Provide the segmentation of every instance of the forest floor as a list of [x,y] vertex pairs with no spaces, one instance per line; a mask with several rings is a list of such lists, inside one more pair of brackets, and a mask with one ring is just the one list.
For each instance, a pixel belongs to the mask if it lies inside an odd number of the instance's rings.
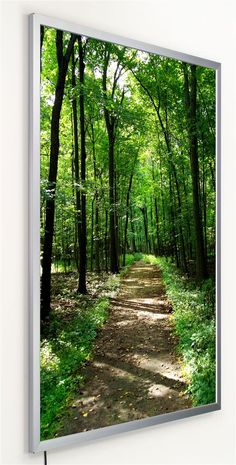
[[159,267],[140,261],[133,264],[126,275],[122,279],[119,294],[111,302],[108,320],[99,333],[95,341],[92,359],[81,369],[85,381],[84,386],[79,388],[64,417],[63,424],[57,436],[70,434],[166,413],[189,408],[192,404],[185,392],[186,385],[182,376],[181,363],[176,353],[177,340],[173,333],[173,324],[171,320],[171,308],[167,298]]

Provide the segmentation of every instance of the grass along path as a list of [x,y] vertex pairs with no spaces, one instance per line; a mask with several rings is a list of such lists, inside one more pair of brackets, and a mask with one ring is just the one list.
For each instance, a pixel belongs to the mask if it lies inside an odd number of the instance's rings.
[[50,319],[41,326],[41,339],[40,362],[41,366],[40,381],[40,405],[41,409],[40,418],[41,439],[45,440],[56,436],[65,413],[79,387],[85,383],[80,368],[92,358],[94,341],[109,315],[110,299],[115,297],[119,291],[121,279],[127,272],[134,261],[140,260],[141,254],[135,254],[126,256],[126,265],[118,275],[104,272],[99,273],[93,272],[87,273],[87,284],[88,294],[84,296],[77,294],[78,276],[77,272],[58,272],[52,274],[52,298]]
[[178,337],[178,353],[180,353],[183,361],[185,378],[188,380],[188,392],[191,397],[194,406],[204,405],[216,402],[216,332],[215,309],[215,288],[214,279],[211,277],[200,283],[191,280],[185,275],[181,274],[174,264],[164,257],[144,256],[147,262],[158,264],[161,268],[163,280],[165,284],[166,293],[172,306],[175,325],[175,333]]
[[93,359],[80,370],[85,381],[83,388],[79,388],[64,417],[63,426],[59,432],[58,436],[79,432],[174,411],[191,407],[191,402],[185,393],[186,386],[181,374],[181,367],[176,355],[176,339],[172,334],[172,323],[170,317],[170,306],[166,295],[159,268],[155,265],[140,261],[133,264],[122,280],[119,294],[116,298],[112,299],[107,323],[102,329],[95,342]]

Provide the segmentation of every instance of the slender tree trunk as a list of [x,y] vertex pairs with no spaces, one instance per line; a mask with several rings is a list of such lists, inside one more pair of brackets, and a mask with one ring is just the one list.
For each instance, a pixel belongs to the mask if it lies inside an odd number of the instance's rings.
[[61,220],[61,238],[62,254],[62,260],[65,274],[67,271],[67,266],[65,258],[65,248],[64,231],[64,217],[62,213]]
[[116,235],[116,225],[115,204],[114,181],[114,142],[113,135],[109,132],[109,212],[110,234],[110,270],[112,273],[116,273],[119,271],[118,262],[117,246]]
[[119,225],[118,206],[118,188],[117,190],[118,182],[119,182],[117,179],[117,172],[115,164],[115,157],[114,160],[114,191],[115,211],[115,232],[116,244],[117,260],[118,266],[118,270],[119,272],[120,262],[119,264],[120,250],[120,244]]
[[[180,190],[176,167],[173,158],[172,149],[170,141],[170,136],[168,126],[168,117],[167,100],[166,98],[165,109],[165,128],[160,114],[160,111],[158,111],[158,116],[164,135],[169,158],[168,160],[170,167],[170,169],[173,173],[173,177],[176,189],[178,205],[178,225],[180,240],[180,258],[183,270],[186,272],[188,271],[187,264],[185,246],[183,230],[182,223],[183,219],[182,212],[182,206]],[[175,209],[175,205],[173,208]]]
[[114,180],[114,145],[113,136],[109,134],[109,200],[110,210],[109,214],[110,226],[110,270],[112,273],[116,273],[119,271],[118,262],[117,246],[116,235],[116,224],[115,203]]
[[157,243],[156,251],[156,255],[159,255],[160,253],[160,245],[159,228],[159,219],[158,206],[157,199],[155,196],[154,201],[155,212],[156,222],[156,245]]
[[199,175],[198,152],[197,123],[197,88],[196,65],[190,65],[190,86],[189,83],[189,74],[187,65],[183,63],[184,79],[185,102],[188,125],[189,146],[190,160],[192,183],[193,211],[196,245],[196,276],[199,281],[207,277],[207,264],[205,255],[203,234],[202,219],[199,197]]
[[177,267],[181,266],[180,265],[178,250],[176,236],[177,238],[176,227],[176,220],[175,213],[174,196],[172,180],[172,173],[169,168],[169,187],[170,207],[170,222],[172,241],[171,247],[172,251],[172,255],[176,262]]
[[[187,270],[187,265],[184,240],[181,223],[182,219],[182,215],[181,206],[180,193],[177,175],[176,168],[174,163],[172,159],[172,153],[170,140],[167,121],[167,95],[165,100],[166,100],[164,108],[165,112],[166,120],[166,124],[164,124],[160,111],[161,103],[160,95],[160,91],[157,86],[158,101],[157,105],[153,96],[148,88],[131,68],[131,71],[149,97],[152,104],[156,112],[158,120],[160,124],[164,137],[167,149],[169,163],[173,171],[176,187],[178,199],[179,212],[180,220],[180,231],[181,245],[183,260],[183,265],[186,272]],[[177,253],[176,257],[179,254]]]
[[[160,251],[160,247],[159,228],[159,220],[158,203],[156,195],[154,198],[154,205],[155,217],[156,221],[155,221],[156,239],[156,247],[154,247],[156,256],[157,255],[159,255]],[[155,178],[154,165],[152,162],[152,178],[154,184],[155,182]],[[154,244],[154,241],[153,242]]]
[[149,242],[150,252],[151,254],[155,254],[155,248],[153,232],[153,212],[152,199],[150,199],[150,207],[151,208],[147,209],[147,220],[149,225],[150,222],[150,228],[148,225],[149,234]]
[[86,173],[86,147],[85,124],[84,94],[84,76],[85,72],[84,53],[83,47],[82,40],[81,36],[78,36],[79,52],[79,69],[80,91],[79,101],[80,109],[80,128],[81,150],[81,181],[82,185],[81,202],[81,220],[80,243],[80,270],[78,288],[78,292],[85,295],[87,291],[86,286],[86,248],[87,244],[86,231],[86,191],[85,187]]
[[126,253],[127,237],[128,225],[129,207],[129,202],[130,194],[132,186],[133,172],[132,172],[130,176],[129,184],[127,193],[126,198],[126,209],[125,224],[124,233],[123,252],[123,266],[125,266],[125,257]]
[[95,197],[93,197],[92,202],[91,220],[91,246],[90,263],[90,270],[93,271],[93,262],[94,246],[93,248],[94,242],[94,203]]
[[42,25],[41,24],[40,31],[40,72],[42,72],[42,50],[44,37],[45,31],[45,27]]
[[79,272],[78,251],[78,238],[77,217],[76,201],[75,186],[75,178],[74,157],[74,143],[73,122],[73,114],[71,118],[72,138],[73,142],[72,143],[72,158],[71,162],[72,182],[72,191],[74,207],[75,212],[74,217],[74,258],[77,270]]
[[106,208],[105,215],[105,269],[107,273],[108,271],[108,212]]
[[[106,50],[105,55],[102,84],[103,82],[104,108],[104,114],[106,126],[108,137],[108,142],[109,146],[108,150],[109,168],[109,209],[110,231],[110,271],[113,273],[119,273],[118,256],[117,246],[116,229],[116,221],[115,198],[115,188],[114,157],[115,135],[115,128],[117,121],[117,117],[109,110],[109,106],[107,103],[108,96],[107,93],[107,73],[110,56],[109,50]],[[113,90],[112,94],[114,94],[116,83],[115,79],[113,85]]]
[[181,247],[182,263],[183,269],[186,273],[188,270],[186,256],[185,245],[183,232],[182,223],[183,219],[182,214],[182,206],[180,192],[179,185],[177,177],[176,170],[174,172],[174,176],[177,193],[178,207],[179,223],[179,227],[180,243]]
[[65,54],[63,56],[63,32],[58,30],[56,38],[58,69],[58,74],[56,87],[54,104],[52,112],[51,125],[50,148],[50,162],[48,182],[48,197],[46,203],[46,217],[43,250],[42,270],[41,293],[41,318],[44,319],[49,316],[50,310],[51,278],[52,252],[54,226],[55,204],[55,195],[58,166],[59,146],[59,125],[62,105],[64,93],[65,81],[69,61],[76,37],[76,36],[72,34]]
[[97,193],[96,195],[95,202],[95,228],[94,226],[95,232],[95,263],[96,271],[99,272],[100,272],[100,241],[99,222],[99,206],[97,197]]
[[[147,226],[147,231],[150,231],[149,225],[149,221],[148,210],[146,206],[145,209],[146,222]],[[152,251],[151,242],[149,232],[148,234],[148,253],[151,253]]]
[[130,207],[130,224],[132,235],[132,250],[135,254],[137,251],[135,237],[135,230],[133,222],[133,214],[132,207]]
[[149,247],[148,232],[147,215],[146,210],[146,206],[142,207],[140,207],[141,213],[142,211],[143,219],[144,230],[145,238],[145,242],[146,246],[145,248],[145,252],[148,253],[150,252]]
[[79,173],[79,156],[78,133],[78,127],[77,104],[77,100],[75,92],[76,82],[75,67],[75,63],[74,50],[73,48],[72,55],[72,86],[74,90],[72,102],[73,122],[73,135],[74,163],[75,190],[75,194],[76,202],[75,206],[76,214],[76,244],[77,254],[76,252],[77,260],[77,266],[79,271],[79,260],[78,258],[79,244],[81,233],[81,205],[79,185],[80,178]]
[[165,204],[163,190],[163,174],[161,158],[160,156],[160,188],[162,213],[162,226],[161,233],[162,231],[162,236],[164,239],[161,244],[161,253],[164,254],[166,253],[166,248],[165,244],[166,240],[166,217]]
[[95,198],[94,196],[95,203],[95,222],[94,226],[95,240],[95,267],[97,272],[100,272],[100,250],[99,223],[99,195],[97,179],[97,166],[96,159],[95,140],[94,127],[92,121],[91,124],[92,143],[93,163],[94,171],[95,193]]
[[206,186],[205,159],[205,149],[203,145],[203,159],[202,163],[203,167],[202,174],[202,198],[203,210],[204,230],[204,245],[205,255],[207,258],[207,203]]

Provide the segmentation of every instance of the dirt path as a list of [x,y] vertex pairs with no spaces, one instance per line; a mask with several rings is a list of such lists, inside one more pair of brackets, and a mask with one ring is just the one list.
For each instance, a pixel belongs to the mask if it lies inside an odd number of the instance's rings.
[[168,302],[162,282],[160,272],[156,266],[139,261],[132,266],[122,282],[120,292],[117,298],[112,300],[109,319],[97,338],[92,362],[82,369],[86,379],[85,386],[78,394],[69,410],[59,435],[64,435],[88,430],[123,422],[134,420],[191,407],[191,402],[183,392],[185,387],[181,374],[181,369],[175,354],[176,340],[171,334],[171,326]]

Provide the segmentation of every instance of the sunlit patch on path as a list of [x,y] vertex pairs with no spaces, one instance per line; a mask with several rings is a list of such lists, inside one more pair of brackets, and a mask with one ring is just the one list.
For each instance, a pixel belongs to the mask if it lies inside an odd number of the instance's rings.
[[170,318],[170,308],[163,285],[160,272],[156,266],[139,261],[131,267],[127,276],[122,280],[119,296],[111,301],[110,316],[106,324],[96,340],[93,360],[82,369],[86,380],[83,389],[78,392],[69,408],[59,435],[68,434],[94,429],[122,422],[130,421],[184,409],[191,407],[191,402],[184,393],[186,388],[181,373],[181,368],[176,355],[176,339],[171,335],[172,325]]

